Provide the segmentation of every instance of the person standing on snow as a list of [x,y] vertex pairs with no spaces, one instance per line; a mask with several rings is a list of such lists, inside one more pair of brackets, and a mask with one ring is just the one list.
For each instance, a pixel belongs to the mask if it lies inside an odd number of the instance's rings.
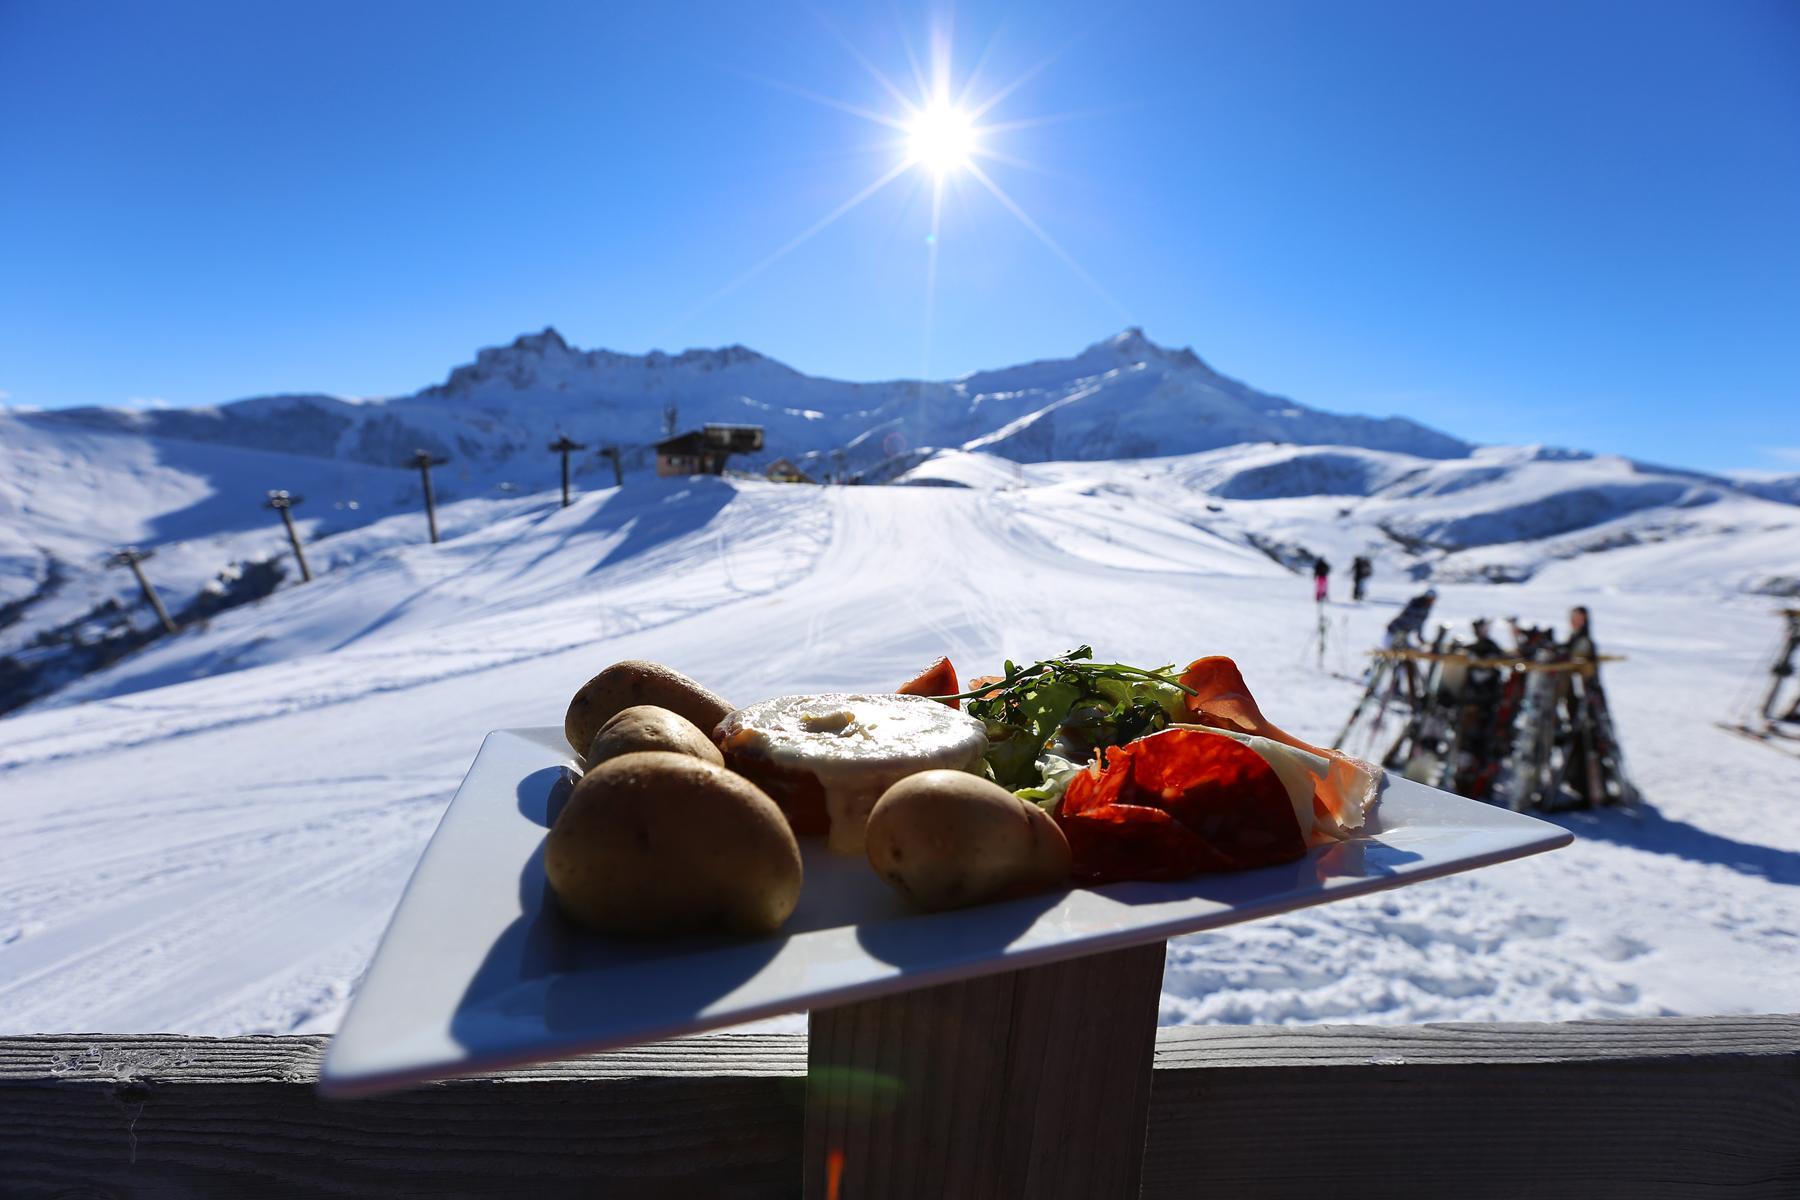
[[1359,602],[1364,599],[1366,582],[1372,574],[1372,564],[1366,556],[1359,555],[1354,558],[1351,571],[1353,584],[1353,600]]
[[1331,569],[1329,563],[1321,556],[1317,556],[1313,565],[1313,575],[1315,583],[1315,603],[1323,603],[1327,597],[1327,581]]
[[[1402,651],[1414,649],[1414,638],[1422,636],[1423,629],[1436,598],[1435,589],[1427,588],[1425,592],[1411,599],[1403,609],[1386,627],[1386,649]],[[1421,694],[1421,683],[1415,663],[1410,656],[1399,654],[1395,669],[1409,702]]]
[[1427,588],[1424,592],[1410,600],[1403,609],[1387,626],[1387,648],[1392,649],[1403,649],[1411,646],[1413,638],[1421,634],[1436,599],[1435,589]]
[[1604,704],[1598,675],[1597,650],[1592,634],[1589,613],[1585,606],[1577,606],[1569,612],[1571,631],[1568,641],[1559,647],[1562,658],[1572,662],[1593,664],[1590,668],[1562,680],[1561,704],[1566,725],[1566,746],[1563,773],[1564,785],[1581,804],[1588,806],[1607,802],[1603,778],[1604,762],[1595,760],[1601,749],[1596,743],[1596,708]]
[[1571,610],[1569,615],[1571,630],[1569,641],[1563,647],[1567,658],[1573,661],[1593,661],[1598,657],[1591,631],[1589,612],[1585,606],[1577,606]]
[[[1478,660],[1494,660],[1503,657],[1502,647],[1490,636],[1490,622],[1484,617],[1472,621],[1472,628],[1474,637],[1467,647],[1467,652],[1471,658]],[[1468,678],[1470,689],[1485,695],[1498,691],[1500,677],[1497,669],[1492,667],[1471,667]]]

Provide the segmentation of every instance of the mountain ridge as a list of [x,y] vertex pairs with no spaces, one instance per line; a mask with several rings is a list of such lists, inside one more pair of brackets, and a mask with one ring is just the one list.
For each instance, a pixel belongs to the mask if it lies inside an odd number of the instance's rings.
[[494,463],[507,461],[548,435],[587,434],[598,424],[639,461],[664,430],[664,409],[673,406],[683,427],[707,421],[759,422],[769,430],[766,458],[787,457],[808,466],[838,465],[857,471],[918,447],[958,448],[981,438],[983,451],[1025,462],[1056,458],[1096,459],[1185,453],[1248,441],[1348,444],[1442,458],[1467,454],[1472,444],[1405,418],[1333,413],[1263,392],[1214,370],[1189,347],[1164,348],[1134,326],[1069,356],[976,371],[954,379],[854,382],[811,376],[743,345],[638,355],[572,346],[553,325],[477,351],[473,361],[454,366],[442,381],[399,396],[352,399],[315,393],[257,396],[212,406],[145,410],[87,407],[23,414],[24,419],[123,433],[267,449],[395,466],[417,447]]

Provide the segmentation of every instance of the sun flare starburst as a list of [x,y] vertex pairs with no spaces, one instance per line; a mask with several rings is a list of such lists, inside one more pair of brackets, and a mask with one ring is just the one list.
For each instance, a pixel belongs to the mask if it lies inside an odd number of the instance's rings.
[[901,87],[836,29],[830,29],[842,46],[894,104],[885,111],[825,95],[800,86],[767,78],[760,82],[883,127],[897,136],[881,150],[898,153],[881,174],[794,237],[725,284],[685,316],[690,316],[757,276],[897,180],[910,176],[914,181],[913,197],[922,195],[929,221],[923,238],[925,261],[921,375],[929,373],[941,234],[947,190],[961,198],[965,181],[975,182],[1100,298],[1129,319],[1129,312],[1002,187],[980,160],[1039,171],[1034,163],[1001,152],[989,142],[1005,133],[1052,123],[1085,114],[1039,116],[996,123],[984,120],[989,112],[1056,61],[1061,52],[1050,55],[1002,86],[983,90],[979,80],[989,55],[985,52],[959,88],[952,88],[952,55],[948,33],[933,37],[928,70],[906,47],[916,91]]
[[905,121],[907,163],[921,168],[940,178],[970,165],[977,148],[977,131],[970,115],[943,98],[936,98]]

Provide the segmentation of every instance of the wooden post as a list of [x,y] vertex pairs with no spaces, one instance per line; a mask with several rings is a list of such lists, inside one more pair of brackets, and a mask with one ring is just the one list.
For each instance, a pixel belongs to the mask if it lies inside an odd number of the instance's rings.
[[1162,942],[813,1012],[810,1016],[803,1194],[806,1200],[871,1200],[923,1196],[1050,1200],[1136,1196],[1144,1153],[1165,950]]
[[289,493],[284,490],[270,490],[264,506],[278,511],[283,522],[302,576],[302,582],[309,582],[312,577],[304,555],[302,545],[291,515],[291,508],[303,501],[303,497]]
[[435,506],[430,471],[433,466],[444,465],[449,459],[433,457],[426,449],[417,449],[409,464],[415,466],[421,473],[424,502],[428,522],[429,540],[433,545],[440,541],[435,517]]
[[623,478],[620,447],[615,446],[604,446],[598,452],[601,457],[610,459],[615,477],[615,486],[623,487]]
[[587,449],[586,445],[573,442],[566,434],[559,434],[558,440],[548,447],[550,451],[561,453],[561,506],[565,508],[571,504],[570,489],[570,465],[569,456],[571,451]]
[[114,553],[108,560],[108,566],[128,566],[132,571],[144,597],[156,614],[165,632],[175,635],[177,628],[141,567],[141,562],[153,556],[154,550],[139,551],[136,547],[124,547]]

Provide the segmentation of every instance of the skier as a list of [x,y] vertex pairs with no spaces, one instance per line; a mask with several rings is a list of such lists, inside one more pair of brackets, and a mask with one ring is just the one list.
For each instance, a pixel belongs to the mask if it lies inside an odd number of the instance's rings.
[[[1387,649],[1392,650],[1404,650],[1413,648],[1413,637],[1420,636],[1436,598],[1435,590],[1429,587],[1425,592],[1411,599],[1403,609],[1387,626]],[[1413,659],[1409,656],[1400,656],[1395,668],[1395,674],[1408,701],[1415,703],[1421,694],[1421,682]]]
[[1315,583],[1315,602],[1323,604],[1327,597],[1327,581],[1331,569],[1329,563],[1321,556],[1317,556],[1313,565],[1313,575]]
[[1392,650],[1411,647],[1413,637],[1421,634],[1436,599],[1435,589],[1427,588],[1424,592],[1408,601],[1405,607],[1387,626],[1387,647]]
[[1353,584],[1353,600],[1359,602],[1364,599],[1366,582],[1372,574],[1372,564],[1366,556],[1359,555],[1354,558],[1351,572]]

